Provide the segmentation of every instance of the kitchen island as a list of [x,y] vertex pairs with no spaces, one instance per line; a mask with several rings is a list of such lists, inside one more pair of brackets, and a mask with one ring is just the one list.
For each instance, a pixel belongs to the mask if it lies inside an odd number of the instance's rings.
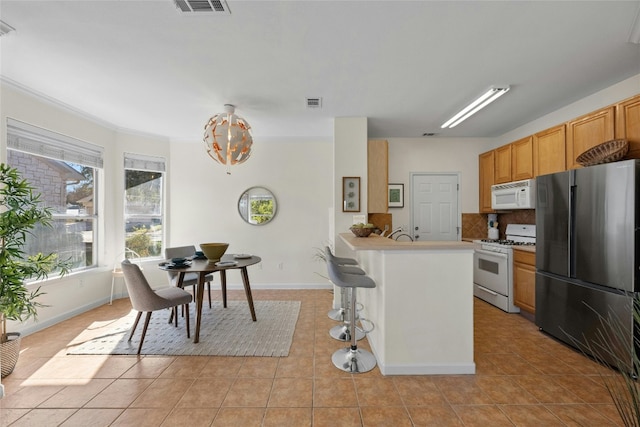
[[341,233],[340,255],[356,258],[364,270],[376,283],[376,289],[358,289],[358,302],[365,306],[359,315],[373,322],[376,326],[367,336],[373,352],[383,375],[450,374],[475,374],[473,347],[473,245],[467,242],[453,241],[442,241],[400,242],[375,235],[365,238],[359,238],[350,233]]

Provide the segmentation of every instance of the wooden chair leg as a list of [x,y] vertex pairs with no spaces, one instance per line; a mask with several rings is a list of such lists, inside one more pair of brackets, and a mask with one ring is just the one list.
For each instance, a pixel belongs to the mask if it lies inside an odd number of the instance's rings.
[[210,310],[212,308],[211,287],[211,282],[207,282],[208,294]]
[[177,311],[176,313],[175,309],[174,307],[171,311],[171,313],[168,322],[170,325],[173,321],[174,315],[177,316]]
[[223,303],[223,308],[227,308],[227,298],[226,277],[226,271],[224,270],[220,270],[221,287]]
[[173,307],[172,309],[172,313],[175,313],[175,316],[171,316],[175,318],[175,327],[178,327],[178,322],[177,307]]
[[141,350],[146,334],[148,326],[152,314],[151,310],[149,313],[148,311],[145,320],[144,326],[138,349],[137,354],[140,354]]
[[189,304],[185,304],[184,306],[186,313],[186,321],[187,337],[190,338],[190,319]]
[[142,312],[138,312],[134,323],[132,327],[130,335],[128,341],[131,341],[133,335],[136,329],[138,324],[141,317]]

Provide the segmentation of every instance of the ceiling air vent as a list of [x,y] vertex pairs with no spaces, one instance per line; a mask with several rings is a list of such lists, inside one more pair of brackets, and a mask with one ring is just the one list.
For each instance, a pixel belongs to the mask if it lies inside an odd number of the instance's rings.
[[204,13],[219,14],[230,14],[230,12],[226,0],[174,0],[175,5],[181,11],[187,13],[196,13],[200,14]]
[[307,108],[321,108],[322,106],[322,98],[317,97],[315,98],[306,98],[306,104]]

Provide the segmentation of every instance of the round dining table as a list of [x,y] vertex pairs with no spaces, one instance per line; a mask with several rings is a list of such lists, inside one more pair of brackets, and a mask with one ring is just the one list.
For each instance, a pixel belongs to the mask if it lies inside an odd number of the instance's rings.
[[196,301],[196,327],[194,337],[194,343],[198,343],[201,324],[203,297],[205,286],[205,276],[210,273],[218,271],[220,273],[223,307],[227,308],[226,271],[235,269],[240,271],[251,316],[253,321],[257,321],[254,307],[247,267],[261,262],[261,258],[255,255],[247,256],[243,256],[232,254],[226,254],[218,261],[211,261],[207,259],[192,259],[188,264],[183,267],[175,268],[170,268],[168,263],[161,263],[160,268],[164,270],[170,270],[179,273],[176,286],[181,287],[186,273],[197,273],[198,277],[196,293],[195,297]]

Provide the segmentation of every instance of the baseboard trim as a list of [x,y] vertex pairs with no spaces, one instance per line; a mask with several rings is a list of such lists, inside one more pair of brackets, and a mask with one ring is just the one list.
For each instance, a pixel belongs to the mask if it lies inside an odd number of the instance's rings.
[[[22,336],[26,336],[44,329],[98,307],[109,303],[110,295],[93,302],[64,313],[49,319],[39,321],[23,328],[17,330],[14,332],[20,332]],[[299,284],[293,283],[251,283],[252,290],[259,290],[263,289],[268,290],[293,290],[316,289],[322,289],[333,290],[332,284],[325,282],[318,283]],[[241,282],[239,283],[227,283],[227,290],[245,290]],[[125,291],[120,293],[114,293],[113,300],[128,298],[128,294]]]
[[429,364],[399,365],[386,365],[380,364],[380,370],[383,375],[447,375],[458,374],[460,375],[475,374],[476,370],[475,363],[448,364],[439,364],[435,363]]

